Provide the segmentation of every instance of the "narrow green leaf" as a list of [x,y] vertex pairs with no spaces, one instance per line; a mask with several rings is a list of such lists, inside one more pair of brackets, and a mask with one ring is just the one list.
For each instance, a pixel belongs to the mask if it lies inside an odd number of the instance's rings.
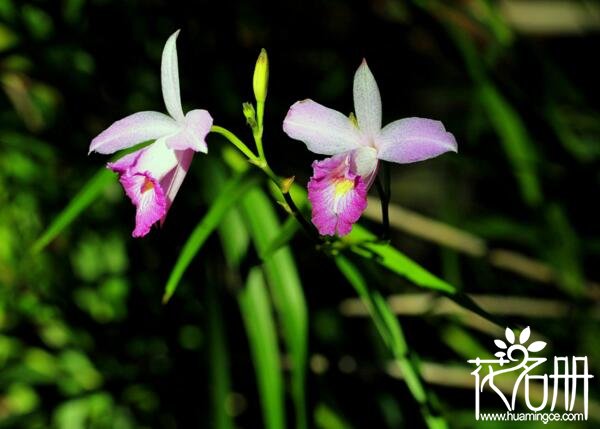
[[[305,384],[307,360],[307,310],[302,287],[293,255],[288,247],[282,247],[264,259],[264,268],[282,326],[284,339],[292,359],[292,393],[296,414],[296,427],[302,429],[307,428],[305,396]],[[243,216],[246,220],[254,244],[259,254],[265,254],[269,247],[281,232],[281,228],[272,202],[262,190],[252,189],[246,196],[242,202]]]
[[551,203],[545,210],[545,217],[548,230],[553,232],[552,236],[545,240],[545,247],[542,251],[556,269],[558,282],[565,291],[573,296],[581,296],[585,288],[585,282],[582,264],[581,243],[579,238],[564,210],[558,203]]
[[217,429],[232,429],[235,427],[232,416],[226,412],[225,404],[229,393],[231,389],[229,366],[229,357],[223,316],[222,316],[220,303],[217,294],[218,286],[214,283],[210,283],[206,289],[207,313],[208,319],[207,328],[208,332],[210,360],[209,370],[210,384],[210,396],[212,400],[213,420],[214,427]]
[[315,424],[318,429],[351,429],[352,426],[340,416],[333,410],[325,404],[319,404],[316,408],[314,415]]
[[456,293],[456,288],[428,271],[396,249],[390,243],[380,243],[376,242],[377,238],[374,234],[359,225],[355,225],[347,240],[351,243],[355,242],[361,244],[351,246],[352,251],[361,256],[372,259],[381,265],[394,272],[406,278],[415,284],[421,287],[451,294]]
[[290,216],[284,223],[279,231],[277,236],[272,240],[266,248],[264,252],[261,252],[260,257],[263,261],[267,259],[278,250],[284,246],[286,246],[291,239],[295,236],[296,232],[300,229],[298,221],[294,217]]
[[[229,268],[238,268],[241,262],[246,255],[249,247],[250,239],[248,231],[239,209],[236,207],[232,207],[223,218],[218,228],[222,249]],[[223,164],[211,159],[211,161],[204,164],[201,169],[203,182],[212,184],[209,186],[205,186],[202,190],[206,198],[208,204],[218,197],[226,183],[227,179],[225,168]]]
[[249,273],[246,286],[239,295],[238,300],[248,337],[256,373],[265,426],[268,429],[281,429],[285,428],[284,384],[277,342],[277,336],[270,303],[261,268],[255,267]]
[[537,157],[534,145],[519,114],[490,82],[483,82],[479,88],[479,97],[497,134],[500,138],[505,152],[514,169],[524,200],[531,205],[538,205],[542,199],[541,187],[536,169]]
[[432,405],[429,400],[429,395],[426,391],[417,366],[409,356],[409,350],[399,322],[391,310],[386,300],[377,290],[370,288],[364,278],[358,270],[349,260],[342,256],[336,256],[335,261],[339,269],[356,291],[368,310],[378,331],[401,370],[405,381],[416,402],[421,405],[421,410],[424,419],[430,429],[446,427],[445,421],[439,417],[434,417],[432,413]]
[[512,166],[518,182],[522,196],[525,202],[532,206],[540,203],[542,199],[542,192],[536,164],[538,160],[537,152],[521,117],[487,76],[487,72],[479,54],[472,40],[467,36],[463,30],[453,25],[449,25],[449,32],[458,48],[462,54],[468,71],[476,84],[480,103],[487,114],[490,123],[499,137],[507,157]]
[[216,229],[226,213],[246,192],[258,183],[258,178],[245,173],[241,173],[236,175],[228,181],[217,198],[213,202],[208,211],[189,236],[173,268],[166,284],[163,302],[167,302],[173,294],[187,268],[212,232]]
[[91,178],[62,211],[58,215],[40,237],[36,241],[32,247],[32,252],[36,253],[40,251],[50,243],[54,239],[82,213],[91,203],[95,201],[104,190],[107,187],[115,180],[115,176],[113,172],[107,169],[103,168]]

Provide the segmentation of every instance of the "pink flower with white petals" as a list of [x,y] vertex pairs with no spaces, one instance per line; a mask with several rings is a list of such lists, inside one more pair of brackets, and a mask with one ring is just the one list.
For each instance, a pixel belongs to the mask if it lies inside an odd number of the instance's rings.
[[126,193],[136,207],[136,225],[132,235],[137,238],[146,235],[153,224],[159,221],[163,222],[188,170],[195,152],[207,153],[206,136],[209,132],[213,122],[211,115],[205,110],[195,109],[184,115],[181,105],[176,41],[179,30],[169,37],[163,50],[161,66],[161,82],[164,101],[169,115],[152,111],[137,112],[116,122],[92,140],[89,150],[104,154],[109,154],[149,140],[156,140],[152,144],[125,156],[114,163],[108,163],[107,167],[118,173],[120,181]]
[[335,156],[313,163],[314,173],[308,185],[308,196],[312,206],[312,220],[322,235],[347,235],[367,205],[367,192],[374,180],[380,160],[403,164],[426,160],[450,151],[457,152],[457,145],[454,136],[446,130],[441,122],[422,118],[406,118],[394,121],[382,128],[382,110],[380,94],[377,84],[364,59],[354,77],[353,91],[356,120],[308,99],[297,102],[290,108],[283,124],[284,131],[292,138],[304,142],[309,150],[318,154]]

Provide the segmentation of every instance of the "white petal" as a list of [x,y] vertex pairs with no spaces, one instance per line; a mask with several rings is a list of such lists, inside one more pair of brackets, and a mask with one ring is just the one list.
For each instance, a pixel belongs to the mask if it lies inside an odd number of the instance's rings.
[[208,149],[205,140],[213,124],[213,120],[211,116],[206,110],[198,109],[187,112],[181,132],[166,139],[167,147],[176,150],[182,150],[191,149],[197,152],[207,153]]
[[178,66],[178,61],[176,45],[176,40],[180,30],[178,30],[171,35],[165,44],[162,55],[161,72],[161,81],[163,96],[167,111],[172,117],[178,121],[183,121],[184,117],[181,103],[180,92]]
[[368,177],[376,170],[378,162],[377,156],[377,152],[374,148],[365,146],[357,149],[353,152],[352,159],[354,163],[354,171],[360,176],[364,178]]
[[160,138],[178,131],[179,127],[173,119],[162,113],[150,111],[146,111],[133,114],[113,123],[110,127],[105,130],[92,140],[89,148],[89,152],[95,151],[104,154],[110,154],[122,149],[128,148],[143,142]]
[[382,107],[380,93],[376,81],[364,59],[355,74],[353,87],[354,103],[355,112],[360,130],[368,136],[373,137],[379,133],[382,123]]
[[290,108],[283,124],[283,129],[289,137],[304,142],[309,150],[316,154],[331,155],[340,154],[360,147],[360,135],[358,130],[348,117],[339,112],[308,99],[294,103]]
[[136,171],[141,173],[148,172],[158,181],[160,181],[173,169],[177,166],[178,160],[175,151],[168,148],[165,142],[165,138],[161,138],[147,148],[137,161],[135,167]]
[[378,137],[376,143],[379,149],[379,159],[402,164],[420,161],[436,157],[446,152],[457,152],[457,144],[453,135],[446,131],[442,123],[435,120],[414,117],[397,120],[385,126]]

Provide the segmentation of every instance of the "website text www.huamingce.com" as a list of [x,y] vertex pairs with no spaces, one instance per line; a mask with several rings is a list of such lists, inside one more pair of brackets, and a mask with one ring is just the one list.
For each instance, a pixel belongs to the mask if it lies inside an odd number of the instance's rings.
[[489,421],[540,421],[544,424],[551,422],[578,421],[585,421],[584,413],[514,413],[507,411],[503,413],[481,413],[478,420]]

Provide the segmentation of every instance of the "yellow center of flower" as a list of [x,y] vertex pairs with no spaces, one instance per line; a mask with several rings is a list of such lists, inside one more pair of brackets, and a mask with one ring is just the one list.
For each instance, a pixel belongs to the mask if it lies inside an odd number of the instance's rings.
[[339,213],[339,207],[340,201],[346,194],[354,189],[354,180],[348,179],[336,179],[334,186],[334,205],[333,210],[335,214]]
[[343,197],[345,195],[354,188],[354,181],[349,179],[341,179],[336,181],[335,186],[335,196],[339,198],[339,197]]
[[154,189],[154,185],[152,181],[146,178],[141,188],[141,192],[144,193],[147,191]]

